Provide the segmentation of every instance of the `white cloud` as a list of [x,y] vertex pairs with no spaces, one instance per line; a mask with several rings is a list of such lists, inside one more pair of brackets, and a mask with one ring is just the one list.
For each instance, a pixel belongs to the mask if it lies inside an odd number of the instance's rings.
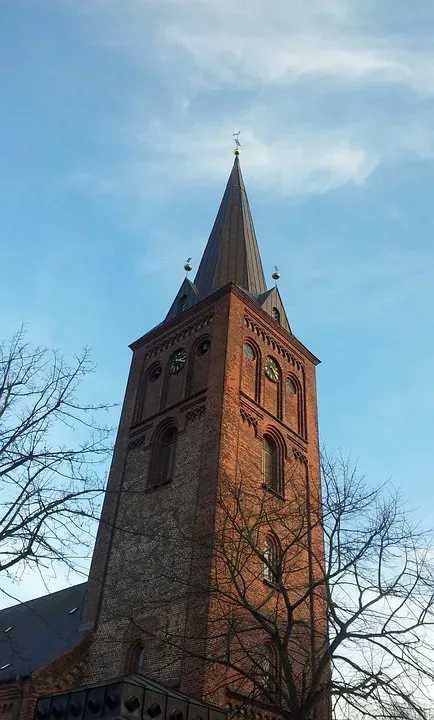
[[[232,119],[226,118],[217,125],[211,123],[191,125],[180,130],[170,129],[161,121],[151,123],[144,132],[133,134],[134,158],[121,169],[112,167],[74,175],[70,180],[74,185],[101,195],[122,195],[126,197],[151,196],[157,199],[167,196],[168,189],[178,185],[201,185],[217,180],[221,184],[226,181],[231,162],[231,137],[234,129]],[[350,182],[362,184],[377,166],[378,158],[374,150],[365,148],[350,136],[330,129],[326,130],[305,131],[302,127],[295,127],[274,137],[267,134],[260,120],[250,117],[240,121],[242,146],[242,166],[250,188],[257,187],[264,191],[285,195],[300,195],[324,193]]]
[[[287,194],[324,192],[351,181],[361,184],[372,171],[376,164],[376,157],[334,131],[309,133],[300,128],[275,138],[268,138],[249,127],[246,120],[243,125],[242,142],[246,151],[242,158],[243,166],[249,176],[249,184]],[[191,127],[181,132],[172,132],[163,145],[162,128],[154,128],[153,140],[156,147],[165,147],[158,165],[162,179],[166,180],[169,175],[181,176],[184,181],[198,183],[217,176],[227,177],[231,131],[230,119],[223,124]]]
[[[243,165],[258,184],[285,194],[322,193],[349,182],[362,183],[381,162],[399,161],[410,156],[427,157],[434,156],[434,126],[431,97],[434,91],[434,52],[423,32],[430,18],[434,21],[434,8],[420,11],[419,32],[406,33],[410,21],[417,26],[418,9],[409,16],[398,1],[395,14],[367,0],[273,0],[125,0],[89,0],[82,17],[93,41],[111,51],[125,53],[139,73],[152,74],[159,87],[156,103],[139,94],[128,98],[129,111],[124,132],[129,138],[132,159],[113,181],[109,172],[97,185],[117,192],[124,181],[129,187],[144,187],[151,171],[155,182],[151,192],[158,192],[162,185],[209,180],[227,174],[228,154],[232,132],[241,128],[244,148]],[[153,157],[160,147],[162,152],[156,161]]]
[[341,77],[351,81],[369,76],[375,81],[394,82],[412,80],[412,76],[402,64],[381,47],[368,48],[351,38],[342,40],[337,45],[335,36],[326,37],[317,30],[299,33],[282,30],[262,34],[259,21],[258,27],[239,35],[236,30],[229,31],[202,27],[193,32],[184,26],[172,25],[165,31],[165,40],[168,46],[178,47],[187,53],[204,75],[218,82],[235,84],[241,86],[254,83],[293,83],[306,76],[312,75]]
[[[92,8],[100,30],[99,41],[133,52],[138,57],[146,56],[147,43],[143,40],[148,32],[153,32],[156,47],[162,51],[154,60],[170,64],[177,60],[176,51],[182,51],[200,74],[188,74],[183,80],[194,78],[197,83],[201,74],[203,82],[229,83],[240,87],[248,83],[292,83],[307,75],[336,76],[351,81],[362,79],[377,83],[395,83],[405,85],[419,92],[434,92],[433,50],[430,41],[424,41],[422,32],[409,35],[403,8],[396,4],[395,25],[389,29],[390,18],[386,4],[383,12],[371,3],[358,0],[293,0],[290,4],[284,0],[252,0],[248,3],[243,0],[114,0],[107,3],[100,0],[90,0],[86,5],[87,14]],[[421,31],[434,17],[434,10],[420,9]],[[418,11],[415,7],[412,19],[417,22]]]

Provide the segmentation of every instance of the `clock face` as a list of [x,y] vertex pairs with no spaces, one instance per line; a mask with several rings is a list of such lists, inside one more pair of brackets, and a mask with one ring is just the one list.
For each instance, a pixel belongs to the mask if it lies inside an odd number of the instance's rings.
[[280,374],[279,368],[276,362],[271,357],[267,357],[265,364],[265,372],[267,376],[271,381],[276,382],[279,380]]
[[170,359],[169,366],[169,372],[173,374],[178,372],[184,368],[186,361],[186,351],[183,349],[177,349],[173,354]]

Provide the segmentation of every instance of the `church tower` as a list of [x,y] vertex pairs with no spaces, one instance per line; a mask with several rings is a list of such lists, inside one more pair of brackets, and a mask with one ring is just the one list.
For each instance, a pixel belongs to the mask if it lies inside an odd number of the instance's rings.
[[[306,539],[296,557],[304,557],[291,581],[305,587],[319,570],[323,549],[321,533],[313,529],[320,506],[320,483],[315,368],[319,360],[293,335],[277,286],[267,287],[237,150],[235,160],[218,213],[193,283],[186,276],[163,322],[131,344],[132,362],[90,575],[82,625],[94,631],[83,682],[95,682],[135,671],[221,705],[228,705],[225,682],[212,686],[219,671],[208,662],[216,589],[216,543],[222,531],[222,488],[249,489],[251,517],[259,515],[264,496],[280,507],[287,507],[296,495],[302,498]],[[306,619],[300,675],[314,671],[317,638],[326,639],[326,613],[322,599],[308,597],[301,612]],[[273,593],[274,538],[261,538],[260,567],[256,577],[257,593]],[[224,614],[219,620],[219,643],[213,635],[213,642],[230,654],[234,620]],[[226,590],[232,581],[225,576]]]

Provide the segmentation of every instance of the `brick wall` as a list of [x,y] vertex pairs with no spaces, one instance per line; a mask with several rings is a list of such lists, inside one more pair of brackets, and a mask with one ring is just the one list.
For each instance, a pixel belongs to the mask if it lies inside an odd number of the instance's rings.
[[[86,678],[89,682],[124,673],[130,644],[143,638],[147,648],[144,672],[166,681],[179,682],[181,670],[181,654],[174,648],[170,649],[153,636],[161,634],[164,629],[178,636],[182,634],[189,603],[188,591],[192,560],[193,536],[201,483],[216,485],[228,300],[228,293],[221,293],[211,302],[207,301],[153,332],[133,346],[133,359],[103,515],[90,575],[90,587],[83,622],[95,621],[95,634],[88,662]],[[153,437],[156,428],[169,419],[177,425],[178,434],[175,475],[169,484],[147,489]],[[186,365],[180,372],[172,374],[168,372],[171,357],[179,348],[186,352]],[[149,370],[161,365],[161,376],[149,384]],[[199,346],[205,339],[210,341],[209,351],[201,354]],[[179,602],[174,602],[173,593],[179,594]]]
[[[305,513],[317,514],[320,506],[320,484],[315,372],[317,361],[303,346],[246,299],[243,293],[233,290],[231,294],[222,417],[219,477],[232,479],[252,488],[252,497],[256,492],[260,497],[262,443],[264,433],[274,431],[281,436],[285,448],[285,495],[287,500],[296,495],[306,503]],[[306,625],[316,629],[304,642],[306,653],[300,660],[300,666],[314,661],[315,649],[314,645],[315,633],[322,644],[326,637],[325,606],[313,599],[300,611],[306,615]],[[216,667],[209,667],[202,691],[211,701],[221,704],[226,703],[226,690],[222,681],[222,688],[216,692]],[[299,560],[301,577],[291,579],[298,586],[306,585],[315,568],[314,554],[305,549],[305,558]],[[264,374],[264,362],[270,356],[280,369],[280,380],[272,383]],[[216,609],[209,608],[209,638],[216,635],[216,620],[221,612],[221,606]],[[316,557],[320,559],[323,551],[323,541],[321,533],[310,536],[311,550],[314,546]],[[243,342],[254,348],[255,358],[248,361],[243,352]],[[264,593],[262,578],[257,584],[258,603]],[[295,384],[296,394],[285,385],[288,378]],[[251,572],[260,578],[262,572],[259,568]]]
[[[83,680],[89,683],[125,673],[132,643],[142,642],[145,649],[144,673],[178,685],[184,692],[208,697],[219,704],[226,704],[224,691],[214,692],[211,670],[201,657],[206,654],[209,623],[214,621],[208,590],[214,560],[203,535],[212,535],[218,522],[217,501],[219,478],[245,479],[253,485],[261,485],[262,438],[265,432],[278,432],[285,449],[286,476],[291,479],[284,492],[304,493],[312,513],[318,513],[320,500],[319,463],[315,373],[316,358],[233,285],[229,285],[173,320],[155,329],[132,346],[133,358],[102,517],[92,565],[83,622],[95,627]],[[150,490],[147,486],[153,435],[161,423],[170,420],[178,426],[176,470],[171,482]],[[312,601],[305,611],[323,639],[325,630],[325,613],[320,601]],[[168,367],[174,350],[185,350],[186,365],[178,374],[169,374]],[[273,383],[264,376],[264,361],[270,355],[281,370],[278,383]],[[306,576],[315,572],[315,558],[311,552],[302,566]],[[319,558],[322,551],[322,536],[318,533],[310,539]],[[210,341],[209,351],[201,356],[196,351],[203,338]],[[242,350],[245,341],[254,349],[254,360],[247,360]],[[306,644],[308,654],[316,653],[312,636]],[[161,375],[149,379],[155,367],[161,367]],[[168,644],[162,638],[174,639]]]

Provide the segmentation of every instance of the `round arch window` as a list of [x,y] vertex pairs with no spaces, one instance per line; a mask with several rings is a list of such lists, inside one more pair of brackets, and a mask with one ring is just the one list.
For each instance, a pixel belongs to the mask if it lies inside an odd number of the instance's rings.
[[188,301],[187,295],[184,295],[179,299],[178,304],[178,314],[180,314],[186,311],[187,307]]
[[296,386],[294,382],[291,378],[288,378],[286,381],[286,386],[287,390],[290,395],[295,395],[297,391]]
[[273,307],[272,310],[272,317],[276,322],[280,324],[280,318],[281,320],[280,312],[277,307]]
[[243,343],[243,350],[244,354],[247,359],[247,360],[252,361],[255,359],[255,353],[251,345],[247,343]]
[[162,369],[161,365],[157,365],[152,368],[151,369],[149,373],[149,378],[150,382],[155,382],[160,378],[162,373]]
[[197,353],[200,357],[204,355],[209,351],[210,347],[210,340],[208,339],[203,339],[199,344],[197,348]]

